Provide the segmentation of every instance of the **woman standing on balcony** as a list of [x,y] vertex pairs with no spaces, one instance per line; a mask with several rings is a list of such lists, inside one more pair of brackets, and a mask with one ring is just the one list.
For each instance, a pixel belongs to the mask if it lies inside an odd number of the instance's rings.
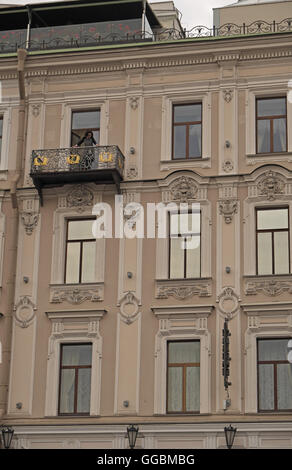
[[76,147],[83,146],[87,147],[97,145],[97,144],[94,138],[93,133],[92,131],[88,130],[85,134],[82,139],[80,139],[78,143],[74,146]]
[[[92,150],[88,149],[84,149],[84,151],[81,151],[80,158],[80,168],[83,169],[92,169],[94,162],[94,153]],[[97,144],[94,138],[93,133],[92,131],[88,130],[85,134],[83,138],[79,140],[79,142],[73,147],[90,147],[97,146]]]

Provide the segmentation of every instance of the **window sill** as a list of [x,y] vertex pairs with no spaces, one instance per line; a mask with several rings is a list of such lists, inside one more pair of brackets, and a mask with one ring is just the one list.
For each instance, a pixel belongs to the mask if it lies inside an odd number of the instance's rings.
[[193,167],[210,168],[211,166],[211,161],[210,157],[197,157],[199,158],[185,159],[179,159],[161,160],[160,163],[160,169],[161,171],[165,171],[184,167],[185,168],[195,168]]
[[265,161],[266,160],[273,160],[273,162],[282,161],[292,162],[292,152],[276,152],[274,153],[266,153],[252,154],[248,154],[246,155],[247,159],[247,164],[250,165]]
[[50,303],[58,303],[67,302],[74,305],[78,305],[86,301],[93,302],[98,302],[103,301],[104,297],[104,282],[95,282],[97,283],[75,284],[50,284]]
[[194,296],[204,297],[208,297],[212,295],[212,278],[188,278],[186,279],[160,279],[155,281],[156,287],[156,292],[155,297],[158,299],[166,299],[170,297],[174,297],[178,300],[184,300]]
[[247,275],[243,276],[245,283],[245,295],[256,295],[260,293],[269,296],[276,296],[281,294],[285,292],[292,293],[292,274],[278,274],[274,275]]

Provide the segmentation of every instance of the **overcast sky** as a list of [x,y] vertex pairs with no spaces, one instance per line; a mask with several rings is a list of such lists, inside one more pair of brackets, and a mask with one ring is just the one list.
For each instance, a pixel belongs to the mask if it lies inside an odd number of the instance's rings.
[[[202,25],[211,26],[213,23],[212,8],[223,6],[228,4],[235,3],[237,0],[174,0],[175,5],[178,10],[182,13],[182,24],[186,29],[190,29],[196,25]],[[40,0],[0,0],[0,5],[8,3],[19,4],[27,4],[40,3]],[[151,3],[157,2],[162,0],[147,0]],[[49,3],[56,0],[47,0]]]

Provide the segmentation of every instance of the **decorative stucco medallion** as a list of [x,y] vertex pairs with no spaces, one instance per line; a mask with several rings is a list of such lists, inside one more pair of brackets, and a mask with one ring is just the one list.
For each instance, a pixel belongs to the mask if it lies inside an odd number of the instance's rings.
[[278,195],[284,194],[285,184],[283,177],[276,173],[272,171],[267,171],[260,180],[257,186],[259,195],[266,196],[268,200],[272,200],[276,199]]
[[121,299],[119,303],[120,303],[120,312],[122,320],[127,324],[131,324],[136,318],[139,313],[139,301],[133,292],[129,291],[124,294],[124,295]]
[[24,296],[22,297],[21,297],[18,303],[14,307],[13,311],[14,317],[17,322],[22,328],[26,328],[30,325],[33,320],[35,316],[36,308],[34,304],[28,296]]
[[192,178],[184,176],[181,176],[171,183],[170,188],[171,199],[178,202],[185,203],[189,200],[195,199],[198,191],[198,186]]

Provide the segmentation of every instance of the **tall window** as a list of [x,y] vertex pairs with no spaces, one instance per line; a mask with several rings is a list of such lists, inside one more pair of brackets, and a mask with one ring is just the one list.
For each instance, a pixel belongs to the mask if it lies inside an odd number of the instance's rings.
[[95,266],[95,251],[96,241],[92,233],[92,229],[93,219],[81,219],[77,220],[68,220],[67,223],[66,258],[65,269],[65,283],[79,283],[94,282]]
[[59,408],[59,414],[89,414],[90,412],[91,375],[92,351],[92,344],[63,344],[61,347],[60,370]]
[[201,274],[201,268],[200,229],[201,223],[200,216],[200,212],[195,213],[175,214],[170,214],[170,223],[169,232],[170,236],[169,241],[169,276],[171,279],[188,278],[198,278]]
[[168,343],[167,394],[167,413],[175,413],[200,412],[200,341],[174,341]]
[[183,159],[201,157],[202,155],[202,105],[201,103],[189,104],[173,105],[173,142],[172,159]]
[[0,116],[0,161],[1,159],[1,150],[2,146],[3,130],[3,118],[4,117]]
[[256,213],[257,235],[257,274],[261,275],[276,274],[286,274],[290,272],[289,223],[289,212],[288,208],[279,208],[275,209],[257,209]]
[[257,153],[264,153],[283,152],[287,151],[287,112],[286,97],[279,97],[277,98],[265,98],[257,99],[257,104],[256,108],[257,116]]
[[287,410],[292,411],[292,364],[288,362],[287,358],[288,354],[288,344],[289,338],[284,339],[262,339],[258,340],[258,411],[282,411]]
[[72,114],[71,137],[71,146],[73,146],[78,143],[78,142],[85,134],[87,130],[91,130],[95,139],[96,143],[99,144],[100,136],[100,110],[98,109],[96,110],[78,111],[74,111]]

